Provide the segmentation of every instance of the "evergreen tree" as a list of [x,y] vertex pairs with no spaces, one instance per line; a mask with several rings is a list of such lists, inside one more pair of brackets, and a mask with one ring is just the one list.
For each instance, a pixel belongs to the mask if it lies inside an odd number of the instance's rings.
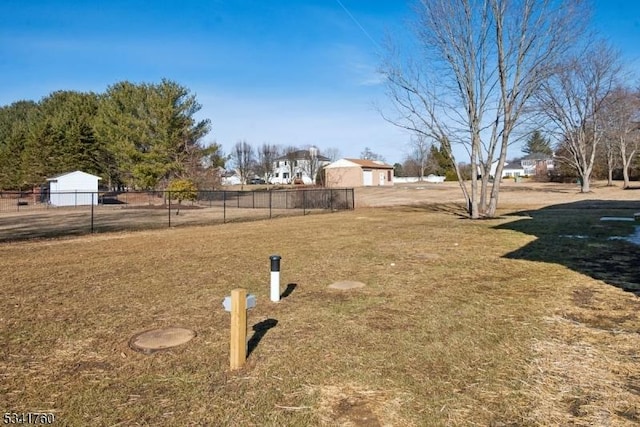
[[28,186],[24,178],[25,167],[22,162],[22,155],[28,135],[29,125],[31,116],[36,113],[38,107],[36,103],[32,101],[19,101],[8,106],[0,108],[0,190],[15,190],[26,189]]
[[211,123],[207,120],[196,122],[193,116],[200,110],[201,106],[187,88],[168,80],[162,80],[161,84],[142,84],[136,85],[129,82],[121,82],[108,88],[100,104],[96,126],[99,137],[104,140],[115,157],[118,165],[118,178],[129,185],[140,188],[154,188],[162,181],[167,181],[184,172],[186,163],[193,157],[194,151],[201,150],[200,140],[207,134]]
[[30,129],[22,155],[23,175],[25,181],[31,185],[42,184],[46,178],[56,174],[79,170],[101,176],[103,175],[108,164],[109,155],[105,146],[96,139],[94,128],[94,122],[98,106],[98,98],[96,94],[70,91],[57,91],[39,101],[37,112],[30,117]]
[[404,177],[405,175],[402,164],[398,163],[394,163],[393,167],[394,169],[394,176],[399,177]]
[[530,136],[525,143],[524,147],[522,148],[522,152],[526,154],[544,154],[550,156],[554,153],[553,152],[549,139],[543,137],[539,130],[535,130]]
[[455,168],[453,163],[451,159],[447,153],[445,147],[441,146],[432,145],[430,149],[428,162],[430,167],[430,172],[440,176],[447,176],[447,179],[449,179],[456,176]]
[[57,91],[44,98],[40,102],[22,101],[0,109],[0,189],[24,189],[43,183],[46,177],[79,169],[100,176],[111,188],[126,184],[140,188],[152,188],[173,178],[192,178],[205,172],[212,176],[214,170],[210,166],[223,164],[224,160],[219,145],[203,147],[200,142],[211,126],[208,120],[196,121],[193,116],[202,108],[188,89],[164,79],[160,84],[135,84],[122,82],[112,86],[102,95],[69,91]]

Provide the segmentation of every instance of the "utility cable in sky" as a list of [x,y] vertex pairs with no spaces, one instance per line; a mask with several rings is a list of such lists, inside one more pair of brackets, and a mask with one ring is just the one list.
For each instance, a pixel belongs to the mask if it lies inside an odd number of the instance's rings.
[[348,15],[351,19],[361,30],[372,42],[376,47],[376,48],[380,48],[379,44],[376,41],[366,30],[360,23],[345,6],[341,1],[342,0],[336,0],[336,1]]

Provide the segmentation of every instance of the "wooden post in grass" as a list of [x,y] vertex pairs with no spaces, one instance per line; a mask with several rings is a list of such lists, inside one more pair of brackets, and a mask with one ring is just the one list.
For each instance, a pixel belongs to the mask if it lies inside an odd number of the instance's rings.
[[231,370],[240,369],[244,364],[246,359],[247,343],[246,339],[247,333],[247,303],[246,305],[247,294],[245,289],[239,288],[231,291],[231,321],[230,344],[230,366]]

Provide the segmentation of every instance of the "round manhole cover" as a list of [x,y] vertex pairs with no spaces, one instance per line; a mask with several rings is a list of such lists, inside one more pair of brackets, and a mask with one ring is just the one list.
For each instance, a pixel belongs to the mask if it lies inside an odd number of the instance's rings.
[[347,290],[365,287],[365,284],[361,282],[353,281],[339,281],[329,285],[329,288],[334,289],[343,290]]
[[186,343],[196,336],[195,331],[189,329],[176,327],[168,327],[145,331],[135,335],[129,340],[129,346],[133,349],[148,354],[158,351],[178,346]]

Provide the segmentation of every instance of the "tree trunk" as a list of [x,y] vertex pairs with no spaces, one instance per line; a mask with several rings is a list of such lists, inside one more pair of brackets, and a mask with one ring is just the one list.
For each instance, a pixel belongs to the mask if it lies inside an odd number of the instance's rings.
[[622,161],[624,162],[623,169],[623,189],[628,189],[630,185],[629,169],[629,165],[626,161]]
[[478,150],[479,145],[477,142],[479,137],[477,135],[473,135],[472,138],[471,163],[471,189],[470,216],[472,219],[476,219],[480,218],[479,206],[478,199],[478,181],[477,177],[478,171]]
[[622,162],[623,176],[623,189],[627,189],[630,185],[629,170],[634,153],[635,155],[635,150],[633,151],[631,156],[627,156],[626,150],[626,146],[622,143],[620,147],[621,153]]
[[494,179],[491,191],[489,203],[486,215],[491,218],[495,217],[496,215],[498,203],[500,186],[501,182],[501,178],[503,167],[499,166],[505,163],[501,163],[496,170]]
[[591,191],[590,188],[590,184],[588,176],[585,176],[581,174],[579,179],[581,180],[580,185],[581,189],[580,192],[583,193],[588,193]]
[[479,208],[479,213],[483,215],[486,213],[486,198],[487,200],[486,191],[487,191],[484,179],[480,179],[480,191],[479,204],[478,202]]
[[487,216],[493,219],[496,215],[498,202],[498,194],[500,194],[496,191],[492,191],[492,194],[489,203],[489,207],[487,212]]

